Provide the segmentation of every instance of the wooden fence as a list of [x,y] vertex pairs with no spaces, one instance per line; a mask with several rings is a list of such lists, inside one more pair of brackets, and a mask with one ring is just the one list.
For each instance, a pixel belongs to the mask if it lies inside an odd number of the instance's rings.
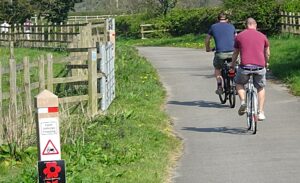
[[165,29],[156,29],[154,24],[142,24],[140,25],[141,29],[140,31],[141,35],[141,39],[146,39],[146,35],[160,32],[166,32],[169,30]]
[[[70,48],[78,47],[76,48],[89,47],[92,45],[92,42],[88,43],[86,42],[91,41],[96,41],[107,42],[107,31],[105,31],[107,21],[104,19],[99,19],[98,21],[91,23],[78,23],[78,22],[63,24],[31,24],[29,32],[25,32],[23,24],[15,24],[9,27],[5,27],[0,25],[0,29],[5,28],[9,29],[7,33],[3,32],[0,33],[0,45],[4,46],[8,46],[8,41],[14,41],[15,45],[21,47],[49,48],[65,48],[72,47]],[[93,38],[97,37],[97,40],[91,40],[85,36],[93,34]]]
[[[9,121],[8,126],[14,124],[12,128],[18,127],[19,133],[22,128],[18,125],[24,124],[22,120],[32,122],[33,106],[33,97],[46,88],[56,94],[54,89],[59,85],[71,85],[77,88],[84,88],[83,94],[74,96],[59,96],[59,104],[76,103],[87,103],[87,110],[88,115],[93,116],[100,113],[108,108],[115,96],[114,79],[114,66],[112,70],[110,65],[114,65],[115,44],[114,30],[115,32],[114,19],[109,19],[101,23],[87,23],[73,39],[67,46],[70,52],[70,56],[64,60],[54,61],[52,55],[42,56],[36,61],[29,61],[28,57],[24,57],[22,64],[17,64],[14,57],[13,44],[14,39],[9,42],[11,56],[9,60],[9,66],[2,66],[0,61],[0,145],[1,143],[1,138],[5,131],[2,127]],[[68,72],[67,76],[63,77],[54,77],[53,64],[63,64]],[[38,73],[33,78],[33,71]]]
[[283,33],[287,33],[300,34],[300,12],[296,13],[290,12],[281,12],[281,30]]

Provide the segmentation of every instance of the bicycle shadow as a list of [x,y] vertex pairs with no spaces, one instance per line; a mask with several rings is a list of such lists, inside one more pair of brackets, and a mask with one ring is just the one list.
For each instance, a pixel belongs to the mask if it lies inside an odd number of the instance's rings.
[[198,100],[200,101],[183,101],[185,102],[177,101],[168,101],[167,104],[181,105],[190,106],[196,106],[206,108],[226,108],[230,107],[227,105],[223,105],[219,103],[210,101]]
[[188,127],[183,127],[182,130],[198,132],[209,133],[223,133],[235,135],[248,135],[249,133],[250,132],[246,128],[238,127],[240,128],[224,127],[207,128]]

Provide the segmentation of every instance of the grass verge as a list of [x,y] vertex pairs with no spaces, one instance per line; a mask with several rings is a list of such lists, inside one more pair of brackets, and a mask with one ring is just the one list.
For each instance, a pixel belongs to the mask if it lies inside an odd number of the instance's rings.
[[300,38],[299,36],[287,35],[281,35],[283,36],[278,36],[270,38],[271,45],[271,49],[270,68],[274,75],[286,83],[290,87],[291,91],[294,95],[300,96]]
[[[170,120],[163,107],[165,100],[165,92],[153,67],[144,59],[139,57],[137,51],[132,47],[118,44],[116,66],[117,96],[109,110],[107,115],[90,120],[83,115],[75,115],[61,119],[61,133],[63,137],[62,156],[66,162],[67,170],[67,178],[68,182],[77,183],[102,183],[111,182],[134,183],[138,182],[149,183],[153,183],[166,182],[171,160],[174,159],[174,153],[179,152],[181,142],[172,133],[172,128],[170,124]],[[2,171],[0,173],[0,182],[35,182],[37,178],[36,166],[37,160],[37,150],[34,145],[20,152],[20,161],[12,160],[8,158],[4,158],[0,156],[0,167]],[[0,155],[6,153],[4,145],[0,151]]]

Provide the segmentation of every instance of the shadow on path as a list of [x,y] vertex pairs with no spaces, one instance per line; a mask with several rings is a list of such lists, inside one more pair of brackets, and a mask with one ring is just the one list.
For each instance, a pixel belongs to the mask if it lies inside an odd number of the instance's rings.
[[183,127],[182,130],[191,131],[199,132],[210,133],[210,132],[221,133],[231,134],[238,135],[245,135],[249,134],[248,130],[245,128],[239,128],[223,127],[207,128],[188,127]]
[[182,102],[178,101],[170,101],[166,104],[182,105],[191,106],[196,106],[208,108],[227,108],[230,106],[220,104],[220,103],[208,101],[201,100],[199,101],[186,101]]

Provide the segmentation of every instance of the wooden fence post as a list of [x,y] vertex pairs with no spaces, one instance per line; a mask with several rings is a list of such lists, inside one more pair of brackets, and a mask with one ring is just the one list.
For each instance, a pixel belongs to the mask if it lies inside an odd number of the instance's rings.
[[2,62],[0,62],[0,146],[3,142],[3,128],[4,122],[2,114],[3,114],[2,109],[3,105],[2,107]]
[[38,62],[39,70],[39,90],[40,92],[44,90],[45,88],[45,66],[44,68],[45,62],[44,57],[42,54],[39,59],[39,64]]
[[49,46],[51,42],[50,41],[52,40],[51,35],[51,28],[48,22],[47,27],[48,25],[48,30],[47,34],[48,34],[47,38],[48,38],[47,46]]
[[18,124],[16,123],[17,115],[17,86],[16,81],[17,75],[15,58],[14,57],[13,47],[13,43],[11,40],[10,45],[10,51],[11,53],[9,61],[10,74],[10,114],[12,123],[12,127],[13,129],[15,126],[13,124]]
[[98,107],[97,102],[98,104],[97,93],[97,52],[96,48],[90,48],[88,52],[88,93],[89,97],[88,101],[89,105],[89,112],[91,116],[92,116],[96,115],[98,111]]
[[47,90],[51,91],[52,93],[53,91],[53,58],[52,54],[47,54]]
[[297,33],[300,34],[300,11],[298,14],[298,29]]
[[292,18],[292,13],[290,12],[288,13],[289,17],[289,21],[288,22],[291,26],[289,26],[289,33],[292,33],[292,29],[292,25],[291,25],[293,21]]
[[288,13],[286,12],[284,12],[285,18],[284,17],[285,21],[285,32],[287,33],[289,28],[287,27],[289,27],[288,24]]
[[292,16],[292,20],[291,24],[292,22],[292,26],[293,28],[292,33],[296,33],[297,32],[296,25],[296,20],[295,15],[297,14],[293,13],[292,14],[293,18]]
[[284,25],[285,27],[284,22],[284,12],[280,12],[281,18],[281,32],[284,32]]
[[41,47],[45,47],[45,32],[44,23],[41,23],[41,27],[42,25],[41,30],[41,41],[42,39]]
[[140,39],[145,39],[144,34],[144,29],[143,25],[140,25],[141,29],[141,34],[142,38]]
[[25,99],[25,103],[26,117],[28,122],[29,122],[28,124],[33,121],[32,112],[32,100],[31,96],[30,77],[30,70],[29,59],[28,57],[24,57],[23,61],[24,69],[24,81]]

